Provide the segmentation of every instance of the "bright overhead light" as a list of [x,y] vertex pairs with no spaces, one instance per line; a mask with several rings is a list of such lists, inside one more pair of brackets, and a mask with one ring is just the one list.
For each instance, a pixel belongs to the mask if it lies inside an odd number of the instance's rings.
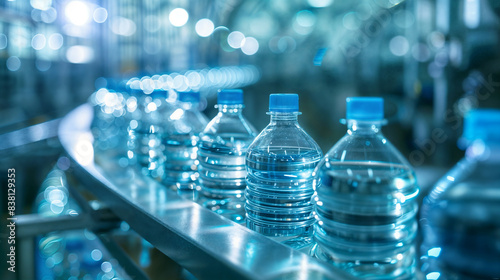
[[46,37],[42,34],[36,34],[32,39],[31,44],[32,48],[36,50],[40,50],[44,48],[46,44]]
[[244,34],[238,31],[233,31],[228,35],[227,40],[228,43],[231,47],[236,49],[239,48],[244,44],[245,38]]
[[80,64],[84,63],[88,63],[92,61],[94,57],[94,52],[92,48],[85,46],[79,45],[75,45],[77,46],[72,46],[67,49],[66,56],[67,60],[71,63]]
[[188,12],[184,9],[180,8],[175,8],[177,9],[172,10],[169,15],[169,20],[171,24],[177,27],[180,27],[186,24],[189,18],[189,16]]
[[53,50],[57,50],[61,48],[63,44],[63,37],[61,34],[57,33],[53,33],[49,38],[48,43],[49,48]]
[[135,22],[129,19],[121,17],[116,17],[111,20],[111,26],[110,26],[113,33],[124,36],[129,36],[133,35],[136,31],[137,28]]
[[317,8],[321,8],[329,6],[335,1],[331,0],[308,0],[307,2],[313,7]]
[[195,30],[198,35],[202,37],[207,37],[211,35],[213,33],[214,29],[214,24],[210,19],[204,18],[198,21],[195,26]]
[[52,4],[52,0],[30,0],[30,2],[31,6],[35,9],[42,10],[42,11],[46,10],[50,8]]
[[90,16],[90,11],[88,5],[81,1],[71,1],[66,5],[65,10],[65,14],[68,21],[75,25],[80,26],[82,26],[89,22]]
[[244,41],[244,43],[241,47],[242,52],[247,55],[253,55],[257,52],[259,48],[259,44],[257,40],[255,38],[251,37],[246,37]]
[[108,13],[106,9],[101,7],[95,9],[93,14],[93,18],[95,22],[100,23],[101,23],[105,22],[108,17]]

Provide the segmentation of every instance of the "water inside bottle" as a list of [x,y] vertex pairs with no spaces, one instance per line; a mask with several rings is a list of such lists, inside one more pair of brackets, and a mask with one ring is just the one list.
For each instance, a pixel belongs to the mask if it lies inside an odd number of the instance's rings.
[[310,235],[313,222],[311,198],[314,191],[312,172],[322,156],[319,151],[310,148],[290,147],[270,147],[252,150],[247,159],[248,172],[246,198],[247,224],[249,228],[268,236],[280,237],[281,242],[284,236]]
[[244,190],[246,186],[245,177],[246,177],[245,158],[246,154],[244,149],[238,148],[238,146],[244,146],[245,142],[239,141],[237,137],[228,137],[233,141],[222,141],[222,137],[218,137],[220,141],[214,142],[202,141],[199,148],[198,157],[200,164],[198,168],[200,175],[199,181],[202,186],[201,191],[203,195],[203,200],[202,204],[213,211],[239,223],[243,222],[245,214],[244,207]]
[[500,226],[500,206],[498,202],[500,198],[499,186],[495,186],[490,182],[480,182],[455,185],[453,189],[449,190],[439,203],[428,205],[425,210],[432,215],[426,215],[426,222],[428,223],[426,240],[423,246],[428,264],[435,267],[425,270],[430,271],[434,270],[449,274],[460,273],[464,279],[477,279],[474,277],[500,277],[500,244],[499,240]]
[[338,266],[356,276],[369,277],[376,279],[386,279],[383,277],[398,277],[404,279],[405,275],[411,275],[415,268],[415,250],[412,242],[417,233],[417,224],[414,218],[418,207],[415,199],[419,192],[414,173],[404,165],[362,161],[340,162],[333,161],[325,163],[319,171],[320,185],[317,189],[317,194],[313,197],[317,206],[315,215],[318,223],[315,227],[314,239],[318,242],[311,253],[317,257]]
[[182,196],[187,198],[194,199],[196,195],[195,181],[196,181],[198,177],[197,164],[198,166],[197,153],[198,149],[197,144],[198,138],[197,136],[183,135],[170,135],[165,143],[165,174],[163,182],[168,186],[173,188],[175,190]]
[[130,165],[138,167],[141,173],[146,176],[150,176],[157,179],[161,179],[164,173],[163,166],[164,162],[163,147],[160,133],[151,133],[150,129],[145,129],[137,128],[135,129],[129,129],[129,136],[127,144],[128,148],[128,156],[130,161]]

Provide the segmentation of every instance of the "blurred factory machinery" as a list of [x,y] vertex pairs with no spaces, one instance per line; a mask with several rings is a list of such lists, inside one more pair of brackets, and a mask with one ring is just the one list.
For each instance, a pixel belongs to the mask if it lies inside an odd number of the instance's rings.
[[[475,108],[500,108],[500,0],[374,0],[362,1],[340,0],[199,0],[195,1],[179,0],[4,0],[0,4],[0,177],[2,188],[7,180],[6,169],[15,168],[17,176],[16,214],[50,213],[54,215],[60,214],[50,201],[56,195],[71,196],[68,185],[82,189],[85,184],[72,173],[72,165],[57,135],[60,120],[78,106],[88,102],[90,97],[101,88],[113,89],[128,80],[146,78],[161,81],[176,91],[200,90],[203,113],[211,118],[218,112],[214,108],[218,88],[243,88],[245,92],[245,114],[260,132],[268,123],[267,98],[273,92],[294,92],[300,95],[301,124],[325,152],[345,133],[345,127],[338,122],[345,117],[345,99],[349,96],[382,96],[385,100],[385,115],[388,123],[383,132],[416,169],[423,196],[437,179],[464,155],[456,144],[461,134],[464,114]],[[87,224],[74,233],[64,235],[65,246],[75,251],[90,249],[93,256],[77,269],[93,271],[94,262],[99,262],[102,279],[132,275],[159,277],[162,265],[150,265],[155,256],[169,264],[174,263],[134,232],[134,238],[124,237],[129,230],[127,223],[119,221],[91,196],[84,195],[75,201],[90,201],[86,213],[99,213],[100,220]],[[49,279],[35,273],[63,266],[62,251],[54,247],[61,236],[33,234],[24,236],[32,241],[19,244],[19,269],[23,261],[31,264],[36,279]],[[146,272],[116,268],[123,260],[114,257],[106,238],[92,232],[96,225],[121,230],[118,239],[140,266],[149,267]],[[185,279],[194,279],[190,273],[172,264],[172,275]],[[62,206],[82,214],[82,204],[69,202]],[[1,194],[2,222],[6,219],[7,199]],[[5,263],[6,245],[2,237],[0,262]],[[70,260],[69,266],[58,268],[63,271],[77,268]],[[2,268],[1,279],[13,276]],[[60,272],[58,280],[73,276]],[[59,178],[57,184],[46,182],[54,177]]]

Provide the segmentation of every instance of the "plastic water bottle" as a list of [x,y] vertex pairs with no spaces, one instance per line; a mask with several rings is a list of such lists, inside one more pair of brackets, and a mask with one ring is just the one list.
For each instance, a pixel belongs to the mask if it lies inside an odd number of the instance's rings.
[[246,185],[245,179],[247,174],[245,164],[246,150],[258,133],[242,114],[243,107],[243,90],[223,90],[218,93],[217,107],[220,111],[209,123],[202,133],[198,151],[199,169],[200,176],[199,180],[201,195],[200,202],[206,207],[236,222],[243,222],[245,216],[244,203],[244,193]]
[[484,110],[470,111],[466,116],[462,140],[466,141],[467,150],[464,158],[439,181],[423,202],[421,213],[421,221],[423,236],[423,244],[421,248],[422,271],[426,274],[426,279],[500,279],[500,110]]
[[167,117],[172,129],[168,134],[164,141],[165,145],[165,153],[166,158],[165,167],[165,174],[163,182],[167,186],[177,190],[178,194],[186,198],[192,199],[196,199],[197,195],[196,190],[196,182],[199,176],[198,169],[199,162],[197,158],[199,135],[207,125],[208,119],[199,110],[200,92],[178,92],[178,107]]
[[132,108],[128,128],[128,152],[129,164],[136,167],[141,174],[150,176],[156,179],[161,180],[164,174],[164,164],[165,160],[164,153],[165,148],[162,142],[169,130],[170,131],[168,119],[169,114],[173,111],[173,106],[166,101],[166,91],[162,90],[156,90],[149,94],[144,93],[141,89],[133,89],[127,103],[128,108]]
[[93,105],[94,115],[91,126],[91,130],[96,140],[95,145],[96,151],[102,152],[106,152],[108,156],[117,160],[122,157],[126,157],[127,152],[123,143],[126,143],[127,135],[126,128],[127,124],[124,117],[126,112],[125,105],[126,96],[121,92],[111,90],[104,88],[100,88],[89,97],[89,103]]
[[407,161],[381,133],[381,127],[384,123],[382,98],[355,97],[347,99],[346,121],[348,130],[346,135],[337,142],[324,157],[314,172],[318,182],[315,194],[313,198],[314,212],[317,222],[314,227],[314,239],[316,243],[311,252],[313,256],[331,263],[355,276],[367,279],[412,279],[416,266],[414,241],[417,231],[417,222],[415,218],[418,206],[416,200],[419,190],[414,172]]
[[313,195],[313,178],[312,173],[322,156],[322,152],[317,144],[298,124],[299,107],[297,94],[271,94],[269,104],[270,123],[257,137],[247,150],[246,162],[248,175],[246,180],[247,186],[245,194],[246,200],[245,208],[248,228],[270,237],[293,248],[300,249],[311,243],[312,226],[315,221],[312,212],[311,196]]

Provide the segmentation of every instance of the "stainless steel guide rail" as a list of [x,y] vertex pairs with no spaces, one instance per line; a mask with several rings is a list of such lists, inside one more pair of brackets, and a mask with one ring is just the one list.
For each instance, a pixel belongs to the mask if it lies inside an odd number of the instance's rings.
[[118,216],[125,221],[139,234],[166,255],[188,270],[199,279],[355,279],[336,268],[267,238],[242,226],[232,222],[202,207],[194,202],[180,198],[177,194],[153,180],[136,175],[119,167],[118,163],[105,155],[95,154],[93,148],[93,139],[90,129],[93,113],[92,106],[85,104],[70,112],[61,122],[58,134],[63,147],[76,164],[75,171],[86,187],[112,210]]

